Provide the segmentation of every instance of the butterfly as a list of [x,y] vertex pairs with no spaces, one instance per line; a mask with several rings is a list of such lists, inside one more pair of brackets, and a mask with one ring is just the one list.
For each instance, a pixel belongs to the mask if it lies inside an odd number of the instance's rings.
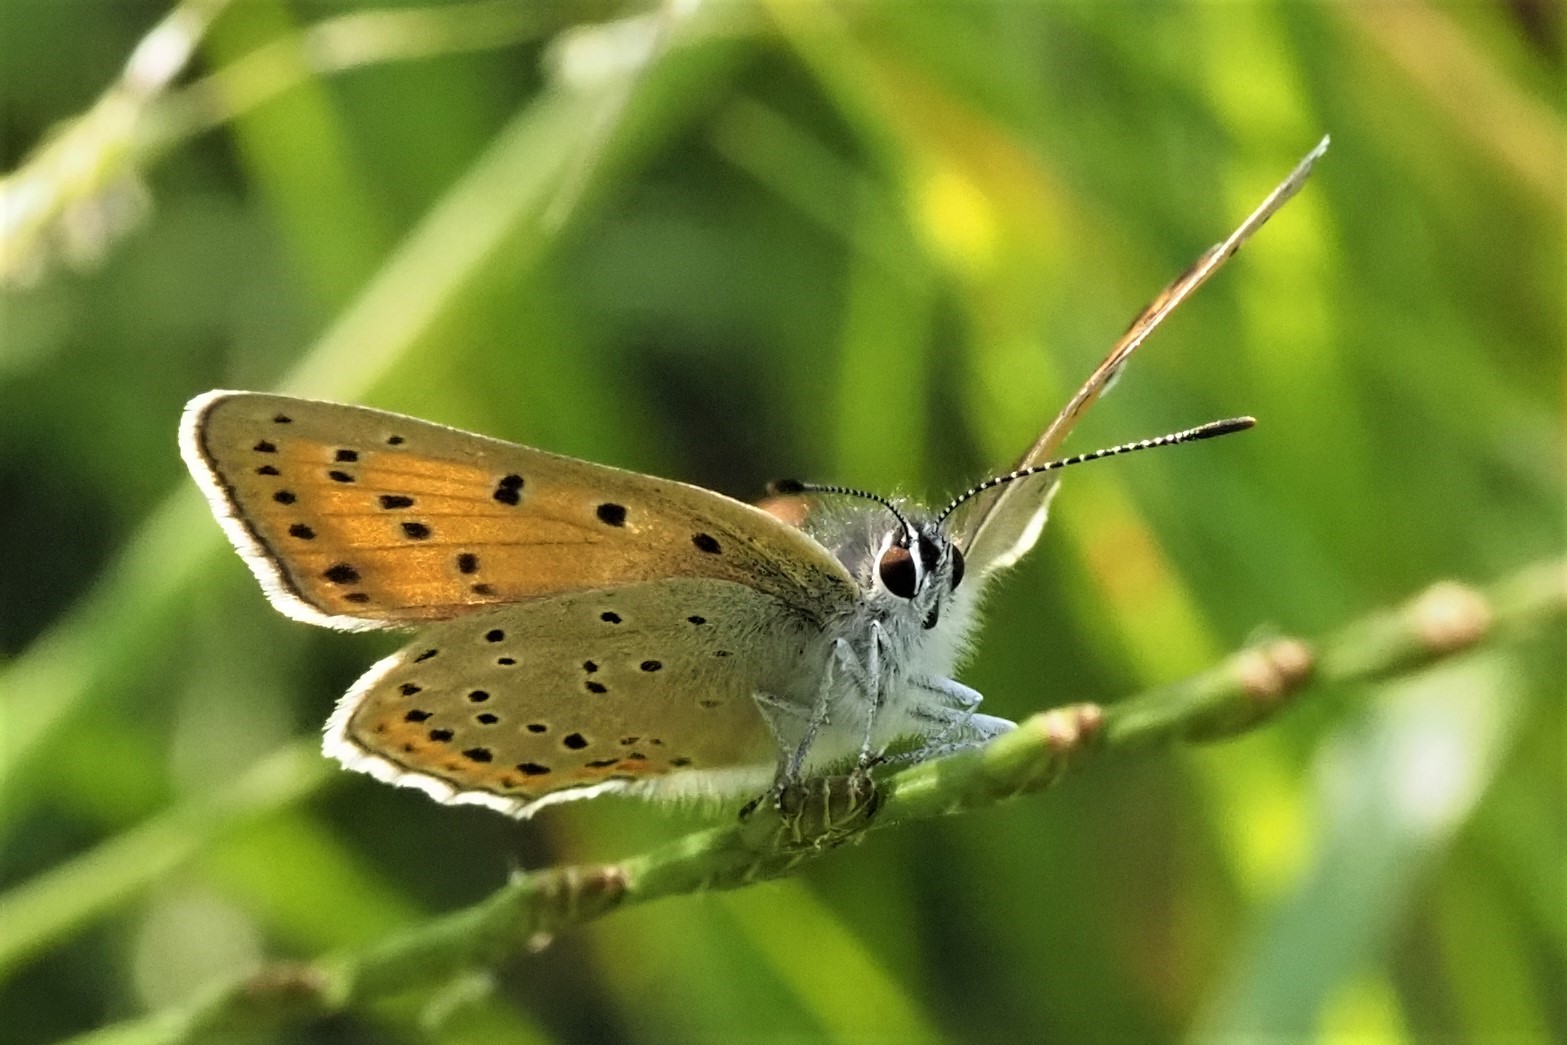
[[522,817],[550,804],[613,792],[660,798],[739,796],[824,774],[834,767],[924,758],[983,743],[1014,724],[976,711],[982,696],[954,678],[985,586],[1036,543],[1063,468],[1114,454],[1225,434],[1251,425],[1245,417],[1065,459],[1054,458],[1067,434],[1153,330],[1301,187],[1328,143],[1325,138],[1232,234],[1209,250],[1137,317],[1110,353],[1011,471],[982,482],[939,511],[858,491],[799,483],[777,484],[773,501],[760,508],[702,488],[545,452],[378,410],[260,393],[212,390],[188,403],[180,426],[180,452],[226,533],[276,608],[295,619],[339,629],[415,629],[413,641],[374,665],[340,701],[325,729],[324,750],[347,767],[453,804],[477,804]]

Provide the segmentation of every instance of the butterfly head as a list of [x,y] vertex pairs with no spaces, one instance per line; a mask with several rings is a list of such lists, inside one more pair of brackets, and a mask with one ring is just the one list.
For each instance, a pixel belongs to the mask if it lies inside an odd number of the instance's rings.
[[[772,483],[771,493],[786,495],[813,493],[851,496],[876,503],[891,516],[888,527],[880,531],[867,577],[861,575],[873,600],[879,602],[887,615],[917,620],[926,631],[936,627],[946,607],[954,601],[965,578],[965,557],[961,546],[973,537],[973,530],[948,531],[949,521],[957,519],[956,511],[986,492],[1076,465],[1143,450],[1205,439],[1249,429],[1255,424],[1254,418],[1238,416],[1157,437],[1136,441],[1022,468],[984,480],[956,497],[938,514],[914,513],[914,517],[888,498],[849,487],[809,484],[791,480]],[[826,543],[838,550],[846,565],[866,564],[865,546],[828,538]],[[984,574],[986,564],[981,560],[979,573]]]
[[908,605],[920,618],[923,628],[930,630],[939,622],[943,608],[962,583],[964,575],[964,559],[961,551],[936,523],[912,524],[900,518],[900,526],[886,534],[877,555],[874,574],[877,590]]
[[[912,517],[890,499],[853,488],[801,483],[793,480],[774,483],[770,492],[777,494],[824,493],[849,495],[878,503],[892,517],[874,544],[867,576],[863,577],[871,597],[882,604],[889,615],[916,618],[925,631],[934,628],[964,579],[965,566],[962,551],[943,529],[944,519]],[[863,563],[862,551],[851,556]]]

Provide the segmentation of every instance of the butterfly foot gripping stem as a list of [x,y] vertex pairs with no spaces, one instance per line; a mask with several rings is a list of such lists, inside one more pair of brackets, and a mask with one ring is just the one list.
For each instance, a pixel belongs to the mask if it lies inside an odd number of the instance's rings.
[[856,768],[849,773],[778,783],[765,794],[751,801],[741,811],[741,819],[749,819],[767,799],[777,813],[779,825],[773,840],[775,847],[783,849],[827,849],[858,840],[870,826],[881,803],[881,792],[871,773],[867,769]]

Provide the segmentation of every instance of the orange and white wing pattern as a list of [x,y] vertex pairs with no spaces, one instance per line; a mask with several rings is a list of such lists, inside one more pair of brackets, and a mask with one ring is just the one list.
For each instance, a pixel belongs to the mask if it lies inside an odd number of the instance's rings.
[[834,612],[858,597],[853,581],[838,561],[800,531],[753,507],[705,489],[552,454],[390,413],[359,407],[254,393],[215,391],[188,404],[179,434],[182,453],[229,536],[278,608],[298,620],[349,629],[410,625],[531,599],[677,577],[730,581],[761,591],[810,620]]

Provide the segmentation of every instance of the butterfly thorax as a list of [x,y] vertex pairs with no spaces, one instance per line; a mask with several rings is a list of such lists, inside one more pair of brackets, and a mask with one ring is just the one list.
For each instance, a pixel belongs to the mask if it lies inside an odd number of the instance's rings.
[[863,668],[875,665],[876,693],[867,692],[866,679],[840,669],[832,674],[834,722],[811,761],[818,764],[840,756],[862,739],[865,719],[873,703],[879,703],[872,740],[879,746],[930,730],[910,715],[930,695],[920,689],[919,681],[950,679],[967,649],[976,617],[978,582],[965,583],[962,552],[936,524],[934,514],[918,505],[899,504],[907,526],[882,507],[852,504],[812,514],[806,530],[845,566],[862,593],[852,613],[835,628],[832,641],[846,644],[854,661]]

